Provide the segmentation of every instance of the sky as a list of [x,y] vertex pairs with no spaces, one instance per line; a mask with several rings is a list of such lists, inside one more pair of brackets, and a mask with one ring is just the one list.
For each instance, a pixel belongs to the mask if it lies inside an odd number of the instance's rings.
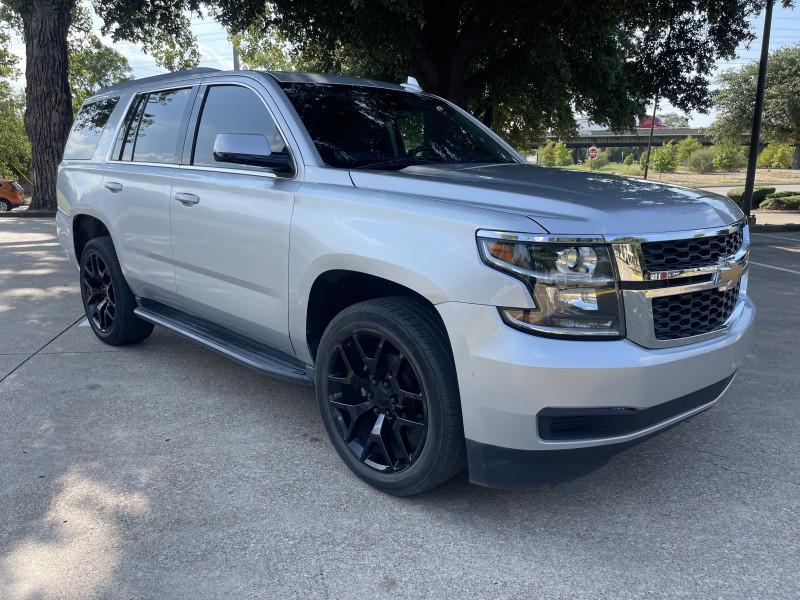
[[[225,70],[233,68],[232,47],[224,28],[212,18],[193,16],[191,27],[198,40],[198,46],[201,58],[200,66],[217,68]],[[800,8],[793,10],[785,9],[776,2],[773,17],[770,45],[771,50],[800,43]],[[114,43],[110,38],[103,38],[104,43],[114,48],[128,58],[136,78],[154,75],[166,72],[163,68],[157,66],[151,57],[143,53],[137,45],[125,42]],[[752,28],[757,38],[748,46],[739,46],[735,60],[717,62],[717,70],[736,68],[759,58],[764,21],[763,13],[751,19]],[[713,121],[714,113],[705,114],[695,113],[690,115],[690,125],[694,127],[705,127]],[[24,46],[21,39],[13,40],[12,48],[22,59],[20,66],[24,67]],[[19,88],[24,88],[24,78],[16,82]],[[672,107],[666,106],[658,112],[670,112]],[[99,36],[99,21],[97,27]]]

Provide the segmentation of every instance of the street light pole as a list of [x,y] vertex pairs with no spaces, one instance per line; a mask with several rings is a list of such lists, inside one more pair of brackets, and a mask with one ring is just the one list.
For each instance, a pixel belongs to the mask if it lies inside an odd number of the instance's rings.
[[238,71],[239,69],[240,71],[240,65],[239,54],[236,46],[234,43],[233,48],[233,69]]
[[765,83],[766,78],[772,15],[774,0],[767,0],[766,5],[765,18],[755,102],[752,125],[745,189],[742,199],[742,210],[749,219],[752,205],[752,196],[754,187],[759,146],[759,141],[762,118]]

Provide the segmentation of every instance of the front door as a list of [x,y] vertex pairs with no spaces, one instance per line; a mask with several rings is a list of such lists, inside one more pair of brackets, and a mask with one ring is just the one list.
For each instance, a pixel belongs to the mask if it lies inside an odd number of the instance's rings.
[[177,292],[181,303],[192,313],[288,353],[293,353],[288,334],[288,261],[290,224],[297,182],[292,177],[278,176],[267,168],[218,162],[214,157],[213,146],[217,135],[237,133],[260,134],[266,137],[273,153],[290,153],[287,145],[261,96],[252,88],[230,83],[202,87],[197,99],[196,135],[173,182],[171,204],[172,240]]

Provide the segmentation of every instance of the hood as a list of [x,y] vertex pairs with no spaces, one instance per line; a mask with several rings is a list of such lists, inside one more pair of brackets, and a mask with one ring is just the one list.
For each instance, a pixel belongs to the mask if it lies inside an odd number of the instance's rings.
[[738,207],[726,197],[703,191],[630,178],[587,172],[544,168],[526,164],[472,165],[453,165],[415,166],[392,172],[356,170],[350,172],[355,187],[381,191],[412,194],[521,214],[530,217],[550,233],[567,234],[642,234],[719,227],[734,223],[744,217]]

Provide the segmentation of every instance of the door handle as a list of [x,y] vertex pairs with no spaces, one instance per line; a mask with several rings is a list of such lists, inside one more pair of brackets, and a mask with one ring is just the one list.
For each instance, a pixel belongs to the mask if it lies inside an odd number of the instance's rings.
[[198,196],[190,193],[179,192],[175,194],[175,200],[176,200],[186,206],[189,206],[198,204],[200,200]]
[[103,184],[106,189],[110,190],[113,194],[122,191],[123,185],[118,182],[110,181]]

